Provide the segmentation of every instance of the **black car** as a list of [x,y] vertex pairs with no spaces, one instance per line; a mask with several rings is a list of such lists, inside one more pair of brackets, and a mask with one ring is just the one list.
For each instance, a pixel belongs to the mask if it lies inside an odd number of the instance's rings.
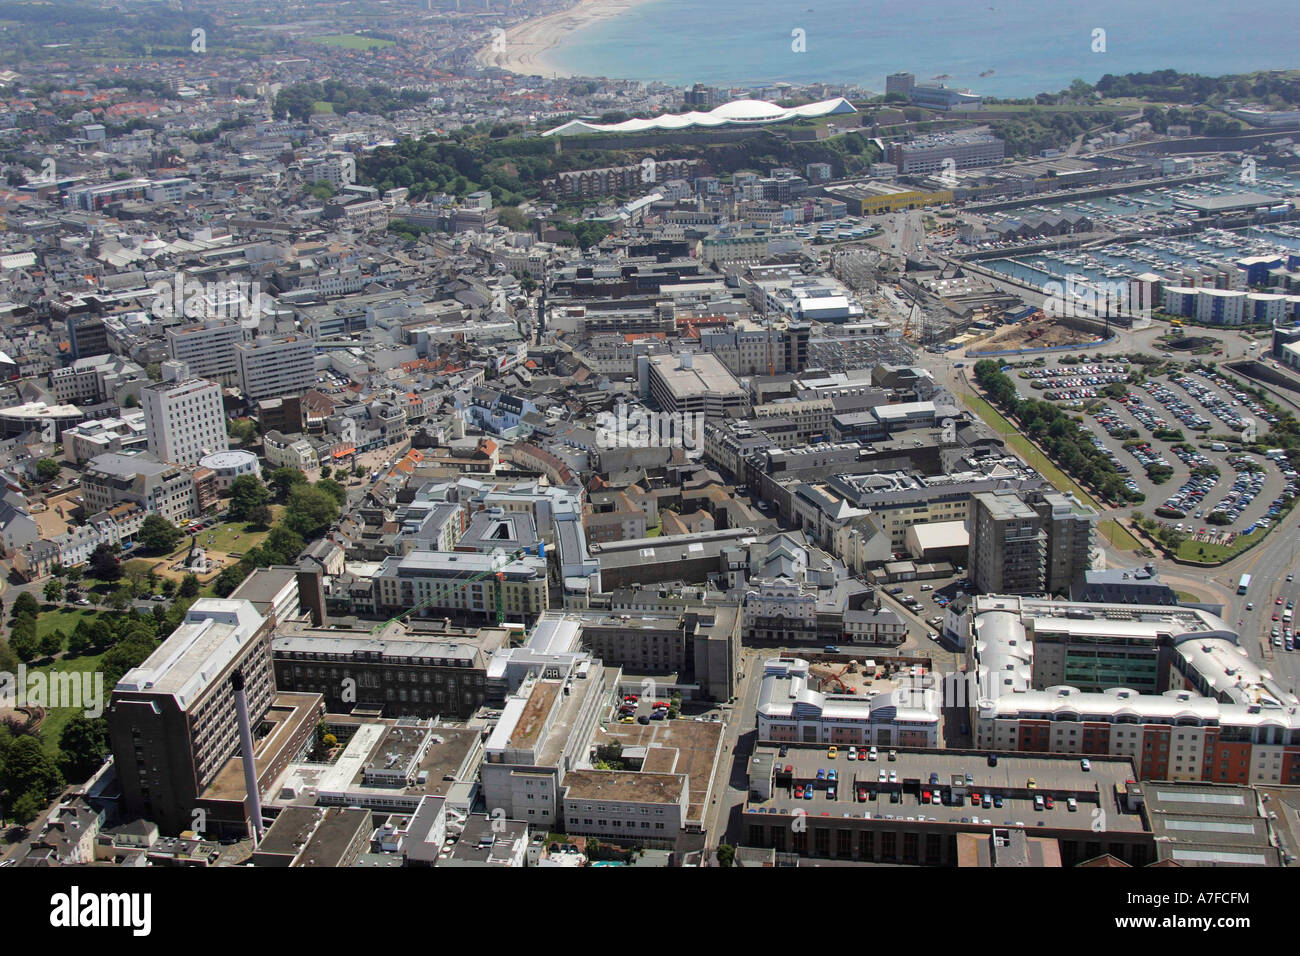
[[784,745],[780,747],[779,756],[785,758],[788,754],[788,747]]
[[642,715],[637,718],[637,723],[644,725],[648,725],[649,721],[649,717],[646,715]]
[[992,767],[996,767],[998,760],[997,755],[993,754],[988,754],[988,766]]

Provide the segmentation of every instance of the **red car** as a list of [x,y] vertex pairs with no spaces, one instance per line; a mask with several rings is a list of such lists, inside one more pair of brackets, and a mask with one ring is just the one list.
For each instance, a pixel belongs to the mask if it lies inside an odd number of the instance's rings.
[[1279,595],[1275,600],[1275,604],[1278,605],[1282,605],[1283,603],[1283,598]]
[[857,760],[861,761],[867,759],[868,753],[866,749],[860,749],[857,753]]
[[1049,795],[1044,795],[1044,804],[1046,809],[1050,810],[1054,808],[1054,799]]

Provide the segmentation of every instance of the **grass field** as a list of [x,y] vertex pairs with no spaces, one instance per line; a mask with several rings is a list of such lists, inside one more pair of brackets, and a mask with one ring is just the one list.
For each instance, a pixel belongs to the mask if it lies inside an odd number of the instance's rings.
[[308,37],[310,41],[325,45],[355,50],[366,50],[377,49],[395,45],[395,41],[354,35],[342,35],[337,34]]
[[1203,600],[1201,597],[1190,592],[1180,590],[1176,590],[1176,594],[1179,600],[1183,602],[1194,603],[1198,603]]
[[[57,756],[59,737],[65,725],[79,714],[83,713],[82,709],[62,707],[47,709],[45,718],[40,727],[43,746],[46,752],[52,756]],[[50,673],[92,673],[100,670],[103,654],[93,654],[78,657],[60,659],[50,666],[31,669],[33,672]],[[112,688],[103,686],[100,707],[106,707]],[[93,686],[88,693],[96,693]]]
[[[269,532],[269,528],[260,528],[245,522],[224,522],[214,527],[198,533],[198,542],[202,547],[228,554],[232,552],[243,553],[261,543]],[[271,505],[273,522],[279,519],[284,509],[284,505]]]
[[[233,552],[242,554],[260,544],[269,534],[269,527],[264,528],[245,522],[224,522],[197,533],[197,542],[199,546],[214,553],[229,554]],[[133,557],[124,562],[124,568],[139,567],[146,573],[161,564],[168,566],[186,554],[190,548],[192,535],[184,533],[176,549],[167,555]],[[279,519],[284,510],[284,505],[271,505],[272,523]]]
[[1125,526],[1113,519],[1107,519],[1098,523],[1097,530],[1098,538],[1103,538],[1114,547],[1123,550],[1137,551],[1141,549],[1142,545]]
[[94,621],[100,612],[90,608],[68,608],[64,607],[56,610],[43,610],[37,615],[36,624],[38,638],[42,638],[55,630],[61,630],[65,635],[69,635],[76,627],[79,622],[84,620],[88,625]]
[[[55,630],[62,630],[65,635],[70,634],[79,621],[93,622],[100,612],[87,608],[61,608],[51,610],[43,609],[37,617],[37,635],[42,637]],[[72,708],[48,708],[40,729],[44,750],[52,756],[57,756],[59,737],[65,725],[83,710]],[[99,671],[103,653],[69,658],[62,658],[49,665],[28,668],[29,674],[40,673],[82,673]],[[101,704],[106,705],[111,688],[103,687]]]
[[1103,508],[1097,501],[1046,457],[1007,420],[983,398],[972,393],[963,392],[961,396],[964,403],[974,411],[1007,442],[1014,451],[1060,491],[1073,493],[1081,503],[1089,505],[1100,512]]
[[1237,537],[1230,546],[1198,542],[1191,540],[1184,541],[1178,550],[1177,556],[1186,561],[1210,564],[1220,563],[1233,557],[1267,534],[1267,529],[1260,529],[1248,535]]

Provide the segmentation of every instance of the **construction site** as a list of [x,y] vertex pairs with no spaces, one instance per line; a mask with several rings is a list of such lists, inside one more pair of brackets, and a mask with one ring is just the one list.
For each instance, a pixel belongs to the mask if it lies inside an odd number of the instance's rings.
[[1100,341],[1103,337],[1083,323],[1076,320],[1051,318],[1036,310],[1030,317],[1000,328],[989,337],[979,340],[980,350],[1004,350],[1073,346],[1087,347]]
[[893,658],[877,660],[865,658],[841,662],[817,660],[810,664],[809,673],[814,680],[818,691],[824,694],[848,694],[864,698],[891,693],[901,687],[906,686],[929,670],[926,666]]

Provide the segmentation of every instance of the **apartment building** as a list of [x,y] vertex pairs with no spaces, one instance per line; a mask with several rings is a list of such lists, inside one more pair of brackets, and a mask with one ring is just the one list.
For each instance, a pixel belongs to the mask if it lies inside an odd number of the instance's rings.
[[873,694],[851,693],[835,682],[823,683],[821,691],[815,688],[809,661],[797,658],[779,658],[766,661],[756,709],[756,723],[759,740],[783,743],[810,743],[826,745],[937,747],[939,743],[940,695],[932,683],[902,684],[890,687],[882,681]]
[[300,336],[291,336],[279,339],[260,337],[252,342],[242,342],[235,346],[239,388],[247,401],[253,401],[301,393],[314,385],[316,381],[315,346],[313,340]]
[[1005,489],[975,495],[967,527],[970,535],[969,562],[976,585],[986,593],[1068,593],[1076,578],[1091,566],[1097,512],[1056,491],[1019,492]]
[[1044,589],[1044,567],[1046,552],[1046,537],[1038,513],[1020,497],[1010,491],[984,492],[974,495],[970,518],[968,522],[970,565],[976,587],[987,593],[1041,593]]
[[143,383],[149,381],[144,369],[134,362],[115,355],[106,354],[77,359],[71,365],[50,371],[50,387],[58,403],[90,405],[116,400],[119,394],[125,394],[123,387],[135,382]]
[[141,400],[145,419],[148,451],[161,461],[192,466],[205,456],[228,449],[229,445],[221,387],[213,382],[197,378],[187,378],[183,380],[157,383],[142,389]]

